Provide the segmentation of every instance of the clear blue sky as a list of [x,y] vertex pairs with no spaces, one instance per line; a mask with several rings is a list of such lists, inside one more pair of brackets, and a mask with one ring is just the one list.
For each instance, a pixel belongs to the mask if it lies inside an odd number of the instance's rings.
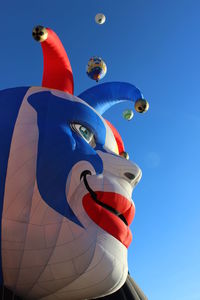
[[[126,142],[126,148],[132,158],[143,170],[143,178],[133,194],[136,206],[136,216],[132,226],[133,234],[133,241],[129,251],[129,267],[131,274],[144,291],[150,300],[200,300],[200,97],[199,93],[200,79],[200,2],[192,0],[170,0],[166,1],[154,0],[78,0],[10,1],[1,1],[0,10],[0,89],[16,86],[33,85],[40,85],[42,77],[42,52],[39,44],[33,41],[31,32],[34,25],[41,24],[54,29],[60,37],[70,58],[75,80],[75,95],[95,84],[85,75],[85,67],[89,58],[93,55],[100,55],[107,62],[108,72],[102,82],[113,81],[126,81],[134,84],[141,89],[150,104],[149,112],[143,115],[136,114],[131,122],[124,121],[121,115],[124,109],[132,107],[130,103],[122,103],[104,114],[118,129]],[[103,26],[96,25],[94,21],[95,14],[102,11],[108,18]]]

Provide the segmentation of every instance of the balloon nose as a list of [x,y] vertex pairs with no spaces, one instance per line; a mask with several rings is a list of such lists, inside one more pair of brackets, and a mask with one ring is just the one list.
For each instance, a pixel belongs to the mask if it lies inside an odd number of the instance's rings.
[[123,174],[126,179],[132,186],[136,186],[138,182],[139,182],[142,176],[142,173],[140,169],[139,168],[135,171],[137,172],[124,172]]
[[45,27],[40,25],[37,25],[37,26],[33,28],[32,35],[35,40],[39,42],[42,42],[46,40],[48,36],[48,33]]

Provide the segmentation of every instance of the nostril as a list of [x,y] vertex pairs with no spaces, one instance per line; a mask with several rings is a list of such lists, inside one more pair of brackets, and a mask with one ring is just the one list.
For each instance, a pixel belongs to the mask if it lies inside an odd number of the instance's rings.
[[133,180],[136,176],[133,174],[129,172],[125,172],[124,175],[126,177],[130,180]]

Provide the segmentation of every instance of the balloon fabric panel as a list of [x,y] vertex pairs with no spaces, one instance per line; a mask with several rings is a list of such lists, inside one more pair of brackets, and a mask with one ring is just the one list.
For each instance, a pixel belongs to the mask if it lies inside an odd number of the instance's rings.
[[[68,175],[73,165],[80,160],[88,160],[96,168],[95,170],[97,174],[101,173],[103,168],[102,161],[99,157],[93,150],[81,137],[77,136],[75,140],[71,131],[70,126],[71,123],[78,122],[87,126],[87,124],[97,124],[95,121],[96,115],[86,106],[80,103],[75,103],[71,101],[66,101],[53,95],[49,92],[45,92],[33,95],[28,98],[28,102],[34,107],[38,115],[39,140],[38,149],[37,174],[37,180],[40,193],[48,204],[58,212],[72,221],[80,225],[80,223],[68,205],[65,194],[65,187]],[[100,143],[104,144],[105,138],[105,128],[104,123],[98,123],[98,127],[93,128],[100,138],[98,142],[98,146],[101,147]]]
[[88,89],[80,94],[79,97],[85,101],[101,114],[102,114],[108,109],[119,102],[129,100],[133,102],[143,97],[139,89],[138,89],[133,85],[128,83],[120,82],[111,82],[107,83],[103,83]]
[[[0,170],[1,168],[0,177],[0,214],[2,214],[5,183],[7,165],[10,147],[13,131],[20,106],[24,96],[28,88],[17,88],[15,89],[11,89],[0,91],[0,107],[1,105],[0,114]],[[0,270],[0,282],[2,282],[2,273]]]
[[116,140],[118,146],[118,150],[119,154],[123,152],[124,152],[125,148],[124,150],[124,144],[121,137],[119,133],[116,129],[110,122],[106,120],[107,123],[111,129],[113,133]]
[[68,57],[64,48],[60,40],[54,31],[48,28],[47,27],[48,37],[46,40],[41,43],[43,52],[44,66],[43,77],[42,82],[42,86],[56,89],[64,91],[73,94],[74,87],[72,69]]

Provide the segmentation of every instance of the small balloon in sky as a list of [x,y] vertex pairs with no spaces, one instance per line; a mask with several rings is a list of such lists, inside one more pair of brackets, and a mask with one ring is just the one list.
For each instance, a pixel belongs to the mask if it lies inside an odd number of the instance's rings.
[[128,121],[129,121],[133,118],[134,114],[132,110],[130,109],[126,109],[128,110],[123,111],[123,118]]
[[86,68],[86,72],[88,76],[92,79],[97,81],[97,82],[105,76],[107,71],[107,67],[105,63],[101,58],[97,56],[94,56],[89,59],[88,64]]
[[99,13],[95,16],[95,20],[97,24],[101,25],[105,23],[106,19],[105,15],[101,13]]

